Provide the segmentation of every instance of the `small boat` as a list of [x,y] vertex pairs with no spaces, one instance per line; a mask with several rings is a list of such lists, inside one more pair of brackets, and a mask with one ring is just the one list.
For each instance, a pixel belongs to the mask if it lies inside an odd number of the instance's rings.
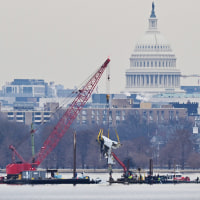
[[183,181],[190,181],[190,178],[186,176],[185,178],[182,173],[180,171],[178,167],[179,166],[176,166],[176,170],[174,171],[175,172],[169,175],[167,173],[167,177],[166,175],[168,181],[178,181],[176,182]]
[[167,177],[167,181],[190,181],[190,178],[186,176],[185,178],[181,173],[176,173],[174,174],[165,176]]

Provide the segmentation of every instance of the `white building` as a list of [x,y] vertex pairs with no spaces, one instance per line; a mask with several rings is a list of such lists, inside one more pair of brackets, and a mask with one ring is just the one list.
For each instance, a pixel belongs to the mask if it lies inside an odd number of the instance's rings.
[[176,68],[176,56],[172,50],[170,45],[166,39],[161,34],[157,28],[157,22],[158,20],[155,14],[155,7],[153,2],[152,4],[152,9],[151,14],[149,20],[149,27],[142,38],[136,43],[134,51],[130,58],[130,68],[126,72],[126,85],[125,92],[137,94],[140,93],[148,93],[153,94],[160,93],[164,93],[168,92],[171,93],[184,92],[180,88],[180,78],[181,74],[180,70]]
[[2,87],[4,96],[7,97],[45,97],[47,92],[46,92],[48,84],[43,81],[45,80],[35,79],[13,79],[15,80],[10,83],[8,83]]

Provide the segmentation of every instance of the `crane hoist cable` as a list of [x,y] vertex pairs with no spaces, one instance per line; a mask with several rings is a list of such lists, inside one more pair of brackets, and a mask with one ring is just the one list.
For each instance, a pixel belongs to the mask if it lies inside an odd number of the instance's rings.
[[110,66],[108,66],[106,70],[106,107],[108,111],[107,116],[108,122],[107,120],[108,126],[108,139],[110,136]]

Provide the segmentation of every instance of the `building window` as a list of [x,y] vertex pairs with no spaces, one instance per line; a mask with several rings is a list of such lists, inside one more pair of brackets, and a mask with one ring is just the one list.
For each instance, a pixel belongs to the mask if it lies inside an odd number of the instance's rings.
[[145,111],[143,111],[143,117],[142,115],[143,121],[145,121],[147,120],[147,112]]
[[20,112],[15,113],[18,115],[24,115],[22,114],[24,113]]
[[107,110],[104,110],[103,113],[105,115],[107,115]]
[[34,93],[44,94],[45,92],[45,88],[43,87],[34,87]]
[[121,111],[117,110],[116,112],[116,116],[120,116],[121,115]]
[[82,116],[82,120],[86,120],[85,121],[87,120],[86,116]]
[[87,111],[86,110],[82,110],[82,115],[87,115]]
[[159,111],[157,111],[157,123],[159,120]]
[[169,119],[172,120],[174,119],[174,112],[173,111],[169,111]]
[[125,119],[125,115],[126,115],[125,111],[122,111],[122,118],[123,122]]
[[6,87],[6,92],[7,94],[11,94],[12,92],[12,87]]
[[37,120],[41,120],[41,117],[36,117],[33,119]]
[[82,124],[87,124],[87,121],[86,120],[82,120]]
[[149,114],[149,120],[152,121],[153,121],[153,111],[150,111]]
[[47,121],[51,118],[48,117],[44,117],[44,120]]
[[23,93],[26,94],[32,94],[32,87],[23,87]]
[[179,111],[176,111],[176,121],[180,120],[179,119]]
[[164,111],[161,111],[161,120],[164,121]]

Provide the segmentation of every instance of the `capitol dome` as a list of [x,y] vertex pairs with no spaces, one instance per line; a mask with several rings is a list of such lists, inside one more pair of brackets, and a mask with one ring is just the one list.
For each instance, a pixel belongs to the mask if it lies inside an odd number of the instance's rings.
[[180,71],[176,67],[176,58],[174,52],[173,52],[169,43],[165,37],[161,34],[157,27],[157,18],[155,14],[155,6],[153,1],[152,5],[152,9],[151,14],[149,20],[149,26],[143,37],[139,40],[136,43],[133,53],[130,58],[130,68],[126,72],[126,85],[125,92],[134,93],[156,93],[177,92],[181,92],[180,87]]
[[149,19],[149,28],[145,33],[143,37],[136,43],[135,50],[134,50],[135,52],[140,51],[155,52],[167,52],[172,51],[169,43],[167,39],[161,34],[160,33],[157,28],[157,20],[154,9],[155,9],[154,3],[152,3],[152,10],[151,15]]
[[139,51],[154,52],[154,51],[159,52],[166,52],[172,51],[171,47],[169,43],[164,36],[160,34],[161,33],[157,31],[155,32],[147,31],[145,35],[138,41],[135,47],[135,52]]

